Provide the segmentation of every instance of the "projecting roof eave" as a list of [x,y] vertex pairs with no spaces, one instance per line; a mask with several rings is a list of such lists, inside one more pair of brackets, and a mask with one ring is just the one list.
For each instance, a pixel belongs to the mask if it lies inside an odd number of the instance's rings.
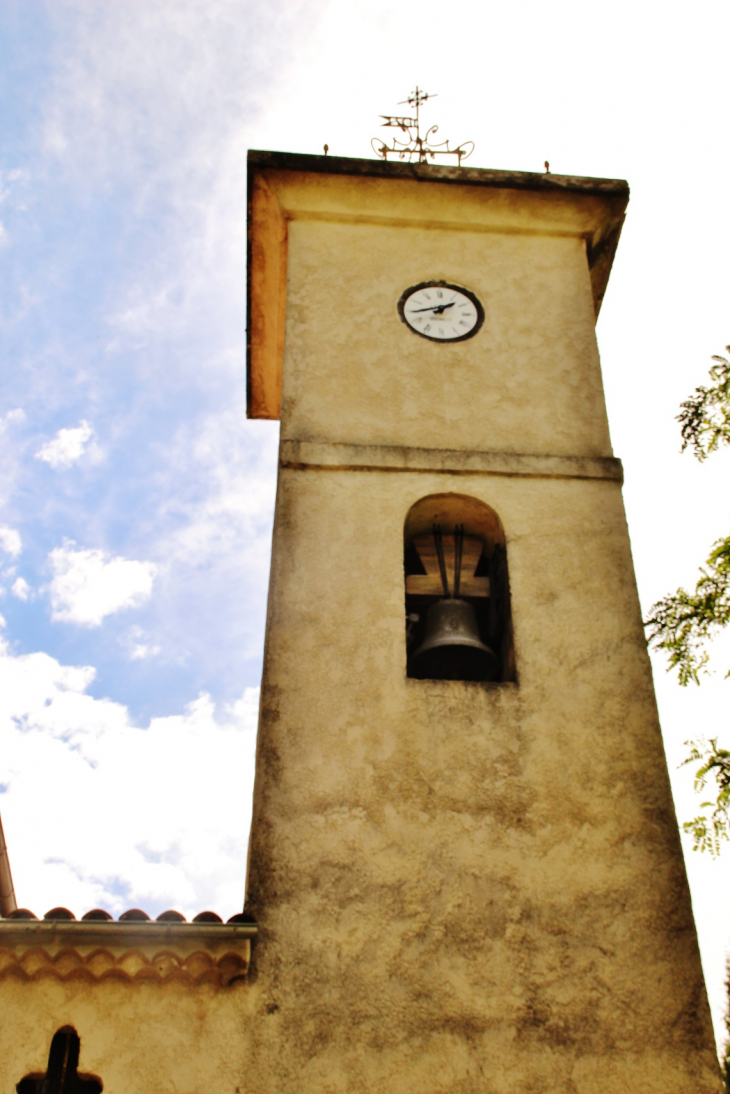
[[13,978],[28,981],[47,979],[99,982],[110,979],[132,983],[168,983],[225,987],[246,978],[250,962],[251,944],[258,931],[254,923],[142,922],[11,919],[0,920],[0,979]]
[[364,159],[258,150],[248,150],[248,172],[263,168],[280,170],[367,177],[395,178],[536,191],[568,191],[584,194],[622,197],[628,202],[629,186],[625,180],[559,175],[548,173],[521,172],[423,163],[411,163],[378,159]]
[[[248,416],[256,418],[278,418],[281,358],[283,351],[283,323],[286,258],[286,216],[279,210],[280,229],[276,227],[277,214],[271,208],[257,211],[254,207],[255,178],[275,172],[410,181],[528,192],[563,202],[569,194],[582,205],[581,199],[590,199],[592,225],[586,236],[586,246],[596,318],[604,296],[624,220],[629,197],[628,182],[620,180],[392,161],[252,150],[248,154],[248,250],[247,351]],[[255,273],[265,252],[267,256],[265,279],[270,283],[263,293],[255,283]],[[266,352],[261,352],[261,327],[268,326]],[[259,345],[252,353],[252,342]],[[278,292],[279,304],[274,303]]]

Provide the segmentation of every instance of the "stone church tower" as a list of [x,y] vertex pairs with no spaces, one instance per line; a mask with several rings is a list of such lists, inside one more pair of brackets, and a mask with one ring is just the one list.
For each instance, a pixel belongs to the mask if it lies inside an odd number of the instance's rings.
[[[621,495],[622,467],[612,454],[594,329],[629,197],[625,182],[255,152],[250,154],[249,415],[281,420],[281,445],[247,898],[260,929],[252,963],[249,1091],[304,1092],[679,1094],[719,1090],[714,1044],[657,715]],[[454,594],[458,555],[471,639],[488,650],[477,670],[435,660],[421,672],[418,658],[445,630],[430,608]]]
[[249,156],[249,415],[281,420],[281,444],[246,908],[227,923],[207,910],[188,923],[172,908],[154,920],[136,908],[113,920],[107,911],[11,911],[0,923],[0,1094],[719,1094],[720,1078],[645,645],[621,495],[621,467],[611,450],[594,328],[629,197],[625,182],[255,152]]

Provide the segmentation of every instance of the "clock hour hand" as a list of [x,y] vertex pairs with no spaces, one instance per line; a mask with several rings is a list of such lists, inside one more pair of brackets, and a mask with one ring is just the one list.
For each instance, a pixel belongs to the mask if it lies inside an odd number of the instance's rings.
[[431,311],[436,315],[441,315],[446,309],[454,306],[454,302],[445,304],[437,305],[419,309],[411,309],[415,313]]

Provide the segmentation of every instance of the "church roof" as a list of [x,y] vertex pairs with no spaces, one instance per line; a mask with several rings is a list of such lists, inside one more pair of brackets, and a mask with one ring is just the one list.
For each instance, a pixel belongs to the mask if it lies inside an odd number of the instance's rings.
[[67,908],[56,907],[39,919],[28,909],[17,909],[0,920],[0,981],[9,977],[29,982],[49,978],[61,981],[79,980],[91,983],[112,980],[130,983],[183,983],[194,987],[206,984],[224,988],[246,978],[257,925],[243,912],[223,923],[221,917],[210,911],[199,913],[188,923],[179,912],[169,910],[153,920],[141,909],[130,909],[115,920],[104,909],[94,909],[77,920]]
[[458,167],[437,163],[402,162],[391,160],[354,158],[258,150],[249,150],[248,155],[248,173],[265,168],[279,170],[365,177],[410,179],[419,181],[449,183],[486,187],[551,192],[572,192],[582,194],[614,196],[629,199],[629,184],[624,180],[560,175],[547,172],[539,173],[468,167]]
[[[179,911],[170,909],[163,912],[153,921],[145,911],[135,908],[127,910],[120,915],[117,921],[106,909],[95,908],[82,915],[81,922],[151,922],[166,923],[175,922],[184,923],[188,921]],[[42,919],[46,921],[55,921],[76,922],[76,916],[67,908],[58,906],[46,912]],[[17,908],[9,913],[4,919],[0,916],[0,923],[11,920],[19,920],[40,921],[38,916],[32,911],[26,908]],[[192,923],[223,923],[222,918],[214,911],[204,910],[192,918]],[[253,925],[254,921],[244,913],[239,913],[229,918],[227,922]]]

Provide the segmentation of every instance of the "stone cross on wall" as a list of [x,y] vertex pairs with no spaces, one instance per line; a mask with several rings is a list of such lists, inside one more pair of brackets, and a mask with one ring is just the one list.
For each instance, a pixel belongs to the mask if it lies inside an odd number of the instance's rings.
[[101,1094],[103,1087],[101,1082],[96,1078],[79,1075],[77,1071],[80,1046],[80,1039],[74,1030],[68,1026],[57,1031],[52,1040],[49,1055],[46,1075],[32,1074],[25,1077],[16,1085],[17,1094]]

